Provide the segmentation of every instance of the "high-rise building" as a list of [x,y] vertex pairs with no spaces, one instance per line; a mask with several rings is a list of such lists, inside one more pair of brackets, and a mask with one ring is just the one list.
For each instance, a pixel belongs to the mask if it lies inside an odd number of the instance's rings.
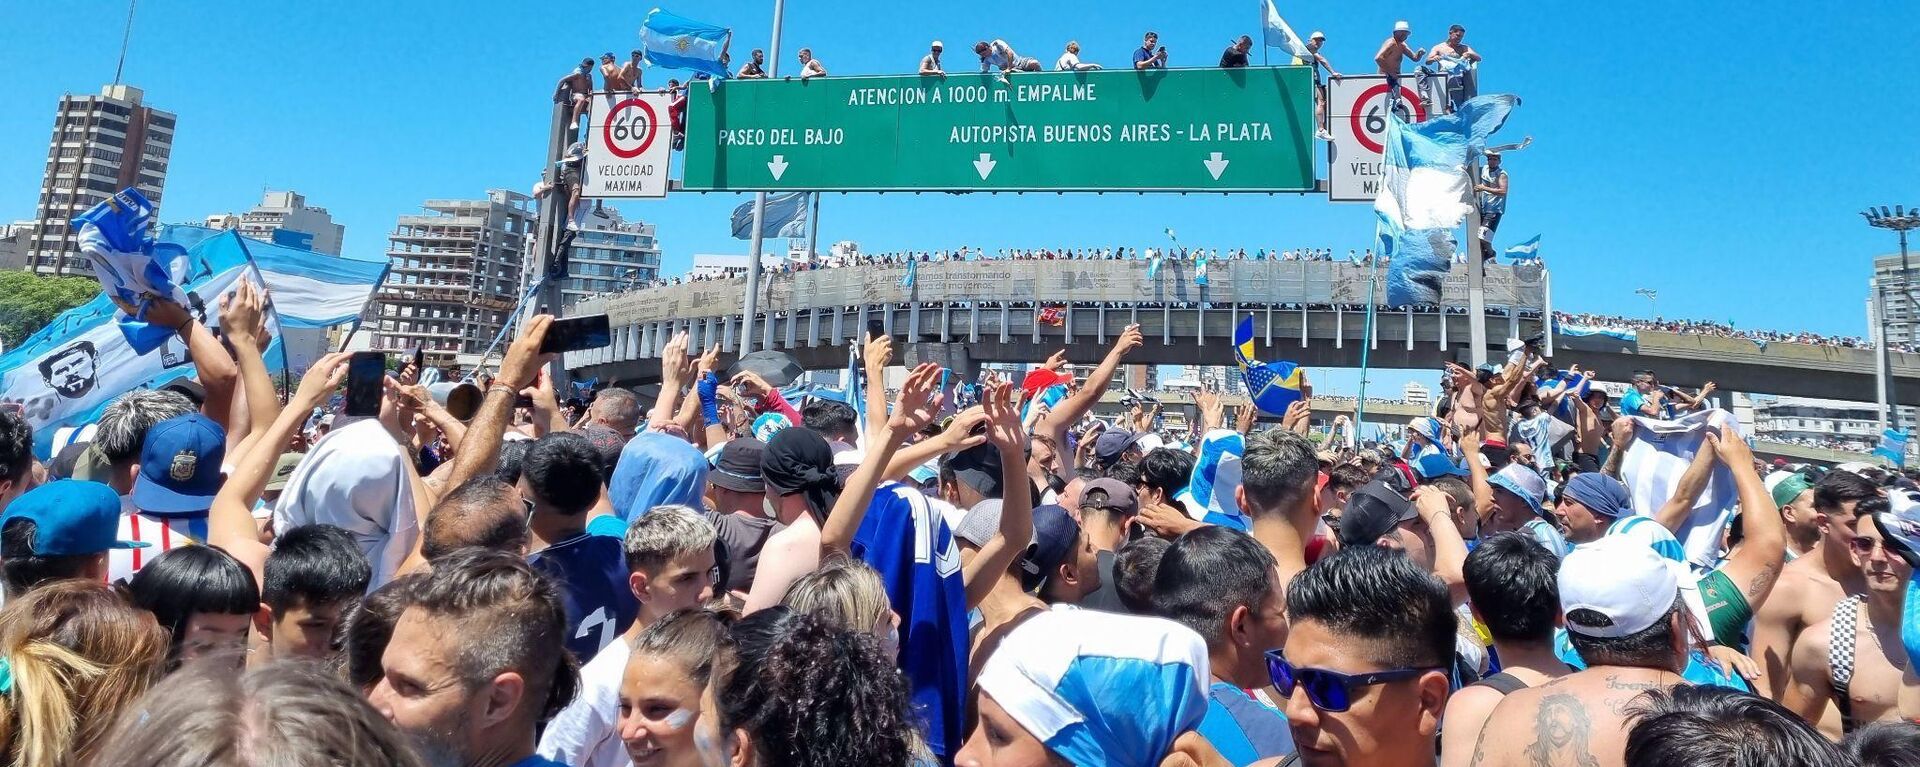
[[388,256],[392,269],[370,308],[371,349],[400,352],[424,349],[429,366],[475,367],[511,315],[523,288],[529,237],[537,211],[532,198],[521,193],[492,189],[485,200],[427,200],[422,206],[430,213],[401,215],[391,236]]
[[1874,277],[1871,283],[1871,298],[1881,296],[1884,290],[1887,339],[1895,345],[1916,343],[1916,325],[1920,323],[1920,308],[1916,308],[1912,299],[1916,278],[1920,278],[1920,257],[1909,257],[1911,269],[1903,273],[1899,254],[1877,256],[1874,261]]
[[1409,404],[1424,405],[1431,404],[1431,390],[1426,386],[1415,381],[1408,381],[1403,388],[1403,400]]
[[567,277],[562,286],[562,306],[568,306],[589,295],[614,292],[658,278],[661,256],[655,235],[655,226],[638,221],[626,222],[614,208],[601,208],[586,217],[586,228],[577,231],[569,247]]
[[1754,434],[1761,439],[1797,444],[1863,452],[1871,450],[1878,444],[1882,411],[1878,404],[1803,397],[1754,398],[1752,405]]
[[237,229],[242,236],[283,245],[308,249],[318,253],[341,255],[345,226],[335,223],[327,209],[307,205],[304,195],[291,191],[269,191],[264,193],[261,203],[244,214],[218,214],[207,218],[205,225],[212,228]]
[[99,96],[63,95],[57,112],[35,216],[35,225],[27,245],[27,267],[39,273],[91,274],[91,267],[80,251],[70,219],[125,188],[135,188],[155,205],[160,205],[176,124],[175,114],[143,106],[141,89],[119,84],[105,86]]

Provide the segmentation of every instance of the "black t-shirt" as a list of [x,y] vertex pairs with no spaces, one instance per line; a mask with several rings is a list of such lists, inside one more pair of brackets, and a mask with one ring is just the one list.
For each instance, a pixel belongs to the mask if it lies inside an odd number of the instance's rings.
[[1101,579],[1099,588],[1082,599],[1079,606],[1084,609],[1092,609],[1128,615],[1129,611],[1119,598],[1115,568],[1116,556],[1114,552],[1101,550],[1097,554],[1098,569]]
[[1239,51],[1235,45],[1229,45],[1223,54],[1219,64],[1223,68],[1249,67],[1249,57],[1247,53]]
[[714,524],[727,559],[727,590],[747,591],[751,586],[757,570],[758,559],[765,543],[770,535],[786,527],[773,519],[729,513],[709,513],[709,520]]

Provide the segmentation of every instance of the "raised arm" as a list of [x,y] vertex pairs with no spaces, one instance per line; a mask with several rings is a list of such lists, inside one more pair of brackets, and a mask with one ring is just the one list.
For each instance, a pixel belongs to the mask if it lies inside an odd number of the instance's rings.
[[1416,510],[1427,524],[1435,545],[1434,558],[1434,573],[1447,585],[1451,599],[1456,606],[1466,602],[1467,596],[1464,579],[1464,562],[1468,554],[1464,540],[1452,517],[1450,496],[1430,484],[1417,487],[1412,500]]
[[1633,417],[1623,416],[1615,420],[1611,428],[1612,446],[1602,473],[1622,480],[1621,468],[1626,454],[1634,440],[1634,424]]
[[[211,505],[208,517],[208,543],[222,548],[245,564],[260,582],[264,582],[264,564],[270,548],[262,542],[250,509],[261,496],[280,452],[255,449],[238,456],[233,468]],[[323,357],[309,369],[290,401],[261,436],[262,444],[285,444],[304,422],[307,413],[326,398],[344,379],[350,353],[333,353]]]
[[693,362],[687,355],[688,337],[683,330],[671,338],[662,351],[662,381],[659,394],[649,420],[648,429],[657,430],[676,422],[681,391],[691,377]]
[[1474,500],[1474,511],[1482,522],[1490,518],[1497,509],[1497,504],[1486,467],[1482,464],[1479,435],[1474,430],[1467,430],[1458,439],[1464,461],[1469,471],[1469,478]]
[[558,355],[540,353],[539,349],[553,320],[550,315],[536,315],[525,323],[518,338],[512,342],[493,381],[484,392],[482,400],[455,454],[453,468],[445,479],[443,487],[456,488],[471,478],[495,469],[506,428],[510,424],[518,392],[530,385],[542,369]]
[[[221,315],[237,357],[236,362],[246,408],[247,433],[237,434],[231,429],[226,437],[230,455],[237,455],[244,450],[259,444],[258,435],[265,431],[278,414],[279,408],[271,376],[267,370],[262,355],[271,338],[265,333],[264,318],[265,296],[248,281],[243,279],[234,293],[221,299]],[[277,448],[272,451],[277,456],[282,450]]]
[[1715,445],[1720,462],[1733,474],[1743,521],[1744,542],[1720,569],[1741,591],[1751,609],[1756,612],[1770,595],[1784,563],[1786,535],[1784,522],[1762,480],[1754,468],[1751,450],[1735,431],[1724,426],[1718,435],[1709,433],[1708,442]]
[[984,545],[963,572],[968,608],[978,607],[999,580],[998,574],[1005,572],[1026,548],[1033,535],[1032,498],[1026,476],[1024,453],[1024,436],[1020,428],[1018,408],[1013,402],[1011,383],[1000,383],[990,388],[982,398],[988,425],[989,439],[997,448],[1001,461],[1003,496],[999,527],[996,534]]
[[1709,481],[1715,462],[1716,440],[1709,435],[1675,485],[1672,494],[1653,515],[1661,525],[1676,534],[1680,531]]
[[863,520],[884,468],[902,442],[930,422],[938,409],[938,381],[941,367],[936,364],[926,363],[915,368],[901,388],[892,417],[879,424],[869,424],[867,453],[850,476],[821,530],[821,552],[823,556],[831,552],[847,552],[852,538]]
[[1137,324],[1127,326],[1116,340],[1103,360],[1086,379],[1078,391],[1064,399],[1048,415],[1038,430],[1052,432],[1064,429],[1077,422],[1093,408],[1107,388],[1126,355],[1143,344],[1143,335]]

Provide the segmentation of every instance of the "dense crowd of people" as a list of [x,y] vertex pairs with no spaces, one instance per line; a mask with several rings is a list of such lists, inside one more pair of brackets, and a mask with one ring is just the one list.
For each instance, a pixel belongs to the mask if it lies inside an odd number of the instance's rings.
[[[1503,366],[1448,368],[1435,416],[1416,421],[1406,442],[1329,452],[1310,439],[1304,398],[1269,425],[1203,391],[1192,445],[1166,445],[1142,413],[1104,422],[1090,411],[1142,336],[1130,327],[1081,381],[1056,354],[1019,381],[988,379],[959,397],[932,363],[912,367],[890,396],[789,398],[753,368],[722,377],[718,352],[671,341],[654,403],[612,387],[571,413],[545,374],[550,316],[527,321],[471,412],[451,413],[409,364],[385,376],[378,416],[350,417],[333,406],[350,354],[323,357],[281,403],[266,365],[265,296],[243,287],[222,313],[224,345],[197,345],[198,386],[128,392],[44,463],[20,413],[0,410],[0,748],[15,765],[972,765],[1906,765],[1920,749],[1920,618],[1904,607],[1920,555],[1920,485],[1896,472],[1760,466],[1723,412],[1642,372],[1618,402],[1522,347]],[[884,381],[894,351],[880,336],[863,348],[864,381]],[[182,335],[207,333],[183,311]]]
[[[1872,342],[1855,336],[1836,336],[1800,331],[1778,331],[1737,328],[1730,324],[1709,321],[1666,319],[1646,319],[1604,314],[1555,312],[1556,322],[1598,328],[1641,331],[1656,331],[1692,335],[1702,335],[1749,340],[1759,343],[1788,343],[1849,348],[1872,348]],[[1917,349],[1912,343],[1894,344],[1894,350],[1911,353]]]

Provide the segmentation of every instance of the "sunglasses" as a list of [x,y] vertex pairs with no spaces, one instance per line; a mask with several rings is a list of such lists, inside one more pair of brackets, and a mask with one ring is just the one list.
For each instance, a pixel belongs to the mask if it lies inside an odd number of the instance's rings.
[[522,497],[521,501],[523,505],[528,523],[530,524],[535,512],[536,505],[530,498]]
[[1884,540],[1861,537],[1856,537],[1851,540],[1849,545],[1853,552],[1863,556],[1868,555],[1878,549],[1891,553],[1892,549],[1888,546]]
[[1283,696],[1290,696],[1296,685],[1303,687],[1311,704],[1320,711],[1332,713],[1346,712],[1352,704],[1355,690],[1417,677],[1428,672],[1441,670],[1434,668],[1403,668],[1352,675],[1320,669],[1296,667],[1286,660],[1280,650],[1270,650],[1265,654],[1272,683]]

